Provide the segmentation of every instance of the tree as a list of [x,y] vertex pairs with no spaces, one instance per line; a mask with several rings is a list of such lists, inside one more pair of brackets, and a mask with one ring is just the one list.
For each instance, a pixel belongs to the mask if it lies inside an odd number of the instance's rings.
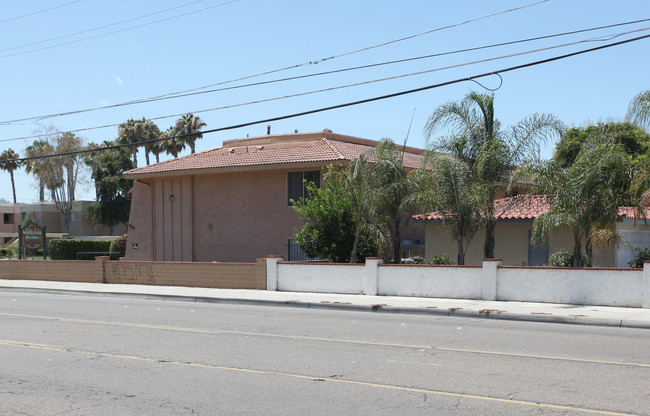
[[[160,130],[157,125],[150,120],[146,120],[144,117],[140,120],[130,119],[126,122],[119,125],[118,130],[118,143],[128,145],[133,157],[134,166],[137,167],[137,160],[138,146],[143,142],[159,138],[160,134]],[[145,142],[145,154],[147,166],[150,164],[149,155],[151,149]]]
[[626,117],[626,121],[630,121],[641,127],[648,129],[650,128],[650,90],[646,90],[641,92],[633,98],[628,107],[628,111]]
[[43,158],[38,164],[39,178],[42,178],[46,188],[50,191],[56,208],[63,216],[65,233],[69,233],[69,228],[77,184],[84,175],[81,175],[83,168],[82,164],[83,156],[79,152],[85,149],[82,139],[71,133],[58,133],[53,127],[41,128],[42,133],[41,140],[48,144],[42,147],[47,150],[47,154],[59,154],[61,155]]
[[25,156],[32,159],[25,161],[25,167],[26,173],[35,175],[38,179],[39,195],[39,202],[45,202],[45,190],[46,186],[45,179],[47,169],[48,159],[42,157],[42,156],[49,155],[54,153],[54,147],[46,140],[35,140],[32,145],[28,146],[25,150]]
[[464,265],[465,255],[469,244],[477,232],[480,225],[480,206],[476,191],[476,179],[468,164],[455,156],[447,154],[431,154],[434,168],[430,173],[432,179],[433,191],[430,195],[431,199],[430,205],[434,207],[438,214],[443,215],[442,224],[450,233],[456,242],[458,251],[457,264]]
[[174,158],[178,158],[179,153],[185,148],[185,143],[182,139],[175,137],[177,134],[174,127],[171,127],[163,133],[160,137],[167,137],[167,139],[161,142],[161,146],[167,154],[171,154]]
[[551,208],[536,218],[533,224],[532,241],[537,244],[543,243],[553,231],[567,229],[571,231],[574,239],[573,256],[575,267],[582,267],[582,249],[583,243],[591,264],[593,264],[593,244],[617,243],[620,239],[613,230],[613,225],[617,217],[618,208],[629,201],[628,191],[632,175],[631,162],[622,145],[616,142],[612,137],[598,136],[584,142],[573,164],[566,166],[560,158],[549,161],[536,160],[527,163],[516,171],[515,179],[525,177],[534,178],[536,183],[536,192],[546,194]]
[[[310,257],[317,258],[326,258],[331,262],[344,262],[349,260],[355,238],[356,227],[355,210],[352,202],[348,197],[348,190],[344,175],[337,173],[330,168],[330,172],[325,175],[323,187],[318,189],[313,182],[307,183],[308,196],[292,202],[292,206],[299,214],[301,220],[306,223],[301,230],[296,230],[294,236],[301,249]],[[364,258],[368,255],[376,254],[376,247],[365,233],[361,233],[359,239],[359,257]]]
[[191,154],[195,154],[195,142],[202,137],[201,129],[207,125],[200,117],[196,117],[191,113],[189,113],[176,120],[175,129],[176,135],[182,136],[184,137],[178,138],[189,146],[191,150]]
[[14,176],[14,171],[19,168],[21,163],[18,161],[19,155],[11,149],[7,149],[0,156],[0,169],[7,171],[10,175],[13,194],[13,201],[16,205],[16,194]]
[[650,142],[650,135],[636,125],[628,122],[620,123],[611,122],[609,123],[600,123],[583,127],[575,127],[567,130],[561,140],[557,143],[554,151],[553,158],[564,167],[568,167],[574,163],[584,143],[589,140],[601,136],[609,136],[615,143],[619,143],[622,147],[623,151],[632,158],[647,158],[648,149]]
[[392,262],[401,263],[401,242],[402,230],[416,212],[418,207],[417,203],[420,187],[414,175],[408,173],[403,163],[403,153],[391,139],[385,138],[379,141],[375,149],[369,153],[369,158],[374,162],[372,167],[370,187],[372,191],[369,201],[377,221],[384,226],[390,236],[392,256]]
[[[88,161],[92,171],[92,178],[95,182],[96,200],[86,208],[86,214],[98,225],[106,225],[110,227],[110,235],[113,235],[115,224],[128,224],[130,209],[130,201],[127,194],[133,185],[133,181],[122,178],[122,173],[135,167],[130,157],[130,152],[125,148],[104,151],[96,154]],[[105,142],[104,146],[112,146],[112,142]]]
[[523,161],[539,154],[541,144],[554,135],[562,135],[565,128],[563,123],[554,116],[546,114],[536,114],[526,117],[518,123],[502,130],[500,123],[495,117],[494,108],[494,95],[471,92],[458,102],[449,102],[438,107],[430,116],[425,126],[425,133],[429,141],[436,131],[443,129],[448,133],[436,139],[430,146],[432,150],[449,153],[466,163],[477,182],[473,197],[480,203],[480,217],[485,231],[484,258],[494,258],[495,243],[494,232],[499,213],[495,212],[494,202],[499,191],[505,188],[514,167]]

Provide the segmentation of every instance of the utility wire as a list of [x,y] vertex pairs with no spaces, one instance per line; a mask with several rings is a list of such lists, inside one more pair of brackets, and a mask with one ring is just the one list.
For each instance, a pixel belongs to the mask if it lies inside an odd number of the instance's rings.
[[16,46],[8,48],[0,49],[1,52],[23,48],[36,45],[70,37],[86,33],[95,31],[141,19],[168,12],[177,9],[185,7],[202,2],[204,0],[198,0],[163,10],[143,15],[113,23],[80,31],[79,32],[71,33],[52,38]]
[[314,77],[364,69],[437,57],[492,48],[570,35],[645,22],[650,21],[650,18],[632,21],[553,34],[487,45],[407,58],[333,70],[297,76],[276,79],[214,89],[184,93],[172,93],[161,96],[143,98],[115,104],[65,112],[42,115],[4,121],[0,121],[0,126],[31,121],[40,121],[51,118],[73,115],[107,109],[185,97],[245,88]]
[[17,16],[3,20],[0,21],[0,24],[32,16],[38,14],[43,13],[72,4],[77,3],[82,1],[84,0],[76,0],[70,2],[44,9],[18,16]]
[[179,18],[189,15],[201,12],[226,5],[237,1],[239,0],[231,0],[226,2],[185,13],[154,21],[112,31],[83,38],[48,46],[10,54],[0,55],[0,59],[10,57],[17,56],[39,51],[46,50],[84,41],[118,33],[143,27]]
[[[188,111],[190,113],[197,114],[258,104],[326,92],[363,85],[407,77],[467,66],[480,63],[484,63],[504,59],[570,46],[588,42],[600,42],[613,39],[634,32],[649,30],[649,28],[638,29],[613,35],[606,39],[602,37],[584,40],[521,52],[495,57],[436,68],[428,70],[377,79],[365,81],[322,89],[263,99],[200,110]],[[121,123],[112,124],[85,128],[67,131],[75,133],[85,131],[116,127]],[[188,113],[188,112],[181,113],[148,118],[149,121],[154,121],[181,116]],[[33,135],[15,138],[5,139],[1,139],[0,142],[14,141],[39,137],[41,135]]]
[[249,79],[271,74],[296,68],[313,65],[326,61],[354,54],[411,39],[435,32],[453,28],[498,15],[512,12],[537,5],[550,0],[543,0],[515,8],[508,9],[475,18],[451,25],[443,26],[405,37],[347,52],[329,57],[319,59],[263,72],[216,83],[187,90],[170,93],[152,98],[164,97],[170,95],[172,95],[191,92]]
[[[561,60],[584,54],[650,38],[650,34],[641,36],[609,44],[531,62],[466,77],[398,92],[320,108],[301,112],[253,121],[203,131],[199,134],[206,134],[230,130],[303,116],[343,108],[359,105],[429,90],[498,74],[514,71]],[[12,159],[4,162],[21,162],[30,160],[97,152],[135,146],[131,144],[120,144],[111,146],[45,155]],[[171,139],[187,137],[197,133],[192,133],[142,141],[135,145],[139,146]]]

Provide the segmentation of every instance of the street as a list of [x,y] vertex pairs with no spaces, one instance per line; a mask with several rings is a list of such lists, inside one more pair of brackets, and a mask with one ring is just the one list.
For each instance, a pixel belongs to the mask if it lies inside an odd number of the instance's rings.
[[392,415],[579,415],[650,415],[650,330],[433,316],[182,302],[106,297],[0,292],[0,415],[314,415],[353,414]]

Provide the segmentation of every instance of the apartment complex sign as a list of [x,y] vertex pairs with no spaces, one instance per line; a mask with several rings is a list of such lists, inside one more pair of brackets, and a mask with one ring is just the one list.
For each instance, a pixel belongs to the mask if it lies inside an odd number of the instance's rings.
[[19,235],[19,258],[23,258],[23,252],[25,248],[34,249],[38,249],[43,248],[43,257],[46,258],[47,251],[45,243],[46,239],[46,226],[41,227],[34,223],[30,223],[18,227]]
[[23,246],[27,248],[34,249],[38,249],[43,247],[44,237],[44,229],[36,224],[32,223],[21,228],[21,241]]

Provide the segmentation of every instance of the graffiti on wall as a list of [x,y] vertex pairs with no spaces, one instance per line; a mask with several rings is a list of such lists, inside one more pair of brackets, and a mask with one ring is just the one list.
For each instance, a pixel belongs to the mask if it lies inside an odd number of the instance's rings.
[[131,283],[143,282],[151,283],[155,283],[155,277],[152,271],[152,264],[111,264],[111,268],[113,279],[116,281],[127,281]]

